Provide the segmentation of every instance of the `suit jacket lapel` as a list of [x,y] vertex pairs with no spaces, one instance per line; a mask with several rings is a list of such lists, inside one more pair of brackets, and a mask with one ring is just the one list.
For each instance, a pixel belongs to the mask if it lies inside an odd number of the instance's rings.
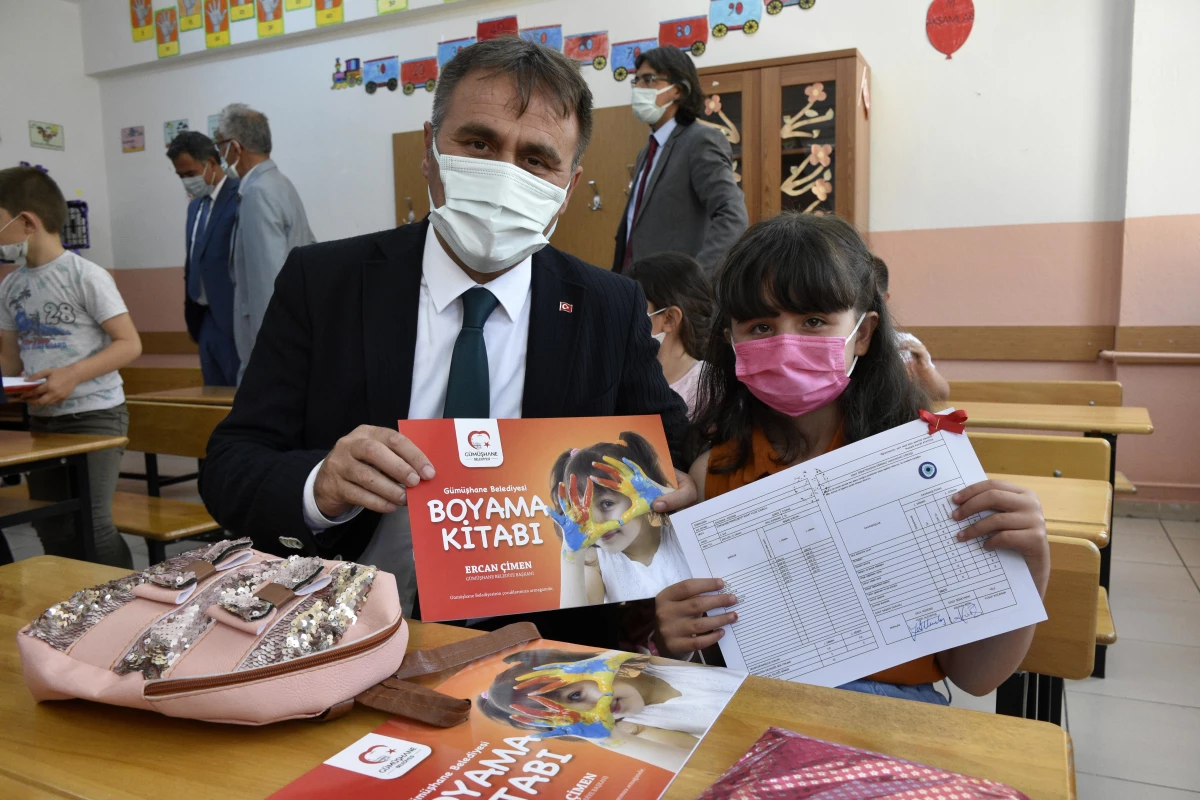
[[677,140],[687,126],[678,123],[665,144],[663,145],[653,172],[649,177],[642,202],[634,221],[635,225],[646,208],[653,191],[659,179],[665,170]]
[[202,232],[200,240],[196,246],[196,257],[200,258],[204,253],[214,227],[214,221],[219,219],[224,210],[229,204],[234,202],[240,182],[230,178],[226,178],[226,183],[222,186],[222,190],[210,208],[204,231]]
[[573,377],[577,341],[586,303],[586,288],[563,277],[568,263],[553,247],[547,247],[533,255],[531,278],[531,306],[522,407],[522,416],[527,418],[560,417],[565,409],[567,390]]
[[362,322],[370,424],[394,429],[398,420],[407,418],[411,389],[417,332],[421,276],[426,223],[397,228],[380,241],[381,258],[364,262],[362,277]]

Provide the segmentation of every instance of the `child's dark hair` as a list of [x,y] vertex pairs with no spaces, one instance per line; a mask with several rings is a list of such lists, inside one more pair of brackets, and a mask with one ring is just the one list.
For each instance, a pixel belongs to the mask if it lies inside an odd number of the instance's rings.
[[47,174],[33,167],[18,166],[0,170],[0,206],[13,217],[23,212],[33,213],[40,219],[46,231],[55,234],[61,234],[67,218],[67,206],[61,190]]
[[752,226],[728,252],[716,279],[717,304],[706,357],[708,365],[700,380],[693,446],[695,453],[726,442],[733,442],[733,458],[709,465],[712,472],[725,473],[740,469],[751,459],[753,430],[759,428],[776,447],[780,463],[791,463],[808,454],[808,445],[788,416],[774,410],[755,397],[735,375],[735,352],[728,337],[733,321],[773,316],[785,311],[797,313],[832,313],[853,309],[856,315],[875,311],[879,318],[868,352],[858,359],[849,385],[837,401],[842,414],[842,433],[849,443],[913,420],[929,401],[909,377],[896,346],[893,326],[867,247],[853,225],[836,217],[787,212]]
[[680,253],[661,253],[637,260],[631,266],[628,275],[640,284],[647,298],[657,310],[676,306],[682,310],[682,320],[679,327],[679,338],[687,354],[698,361],[703,358],[708,336],[713,303],[711,285],[699,263],[690,256]]
[[552,468],[550,476],[550,492],[551,500],[557,510],[563,511],[557,492],[559,484],[568,484],[570,475],[574,475],[579,483],[579,491],[583,491],[584,483],[594,477],[605,479],[610,477],[592,466],[593,462],[604,463],[603,456],[609,456],[619,461],[625,457],[639,466],[650,479],[662,485],[670,485],[659,461],[658,454],[648,440],[633,431],[621,432],[619,442],[601,442],[582,449],[564,451],[557,459]]
[[494,677],[488,691],[479,697],[477,704],[484,715],[491,719],[521,730],[537,731],[546,729],[512,719],[512,713],[521,713],[512,708],[514,704],[537,708],[537,702],[529,699],[529,692],[543,688],[536,686],[521,690],[515,688],[519,677],[548,664],[581,661],[597,656],[599,652],[583,652],[553,649],[519,651],[506,657],[503,661],[515,665]]
[[885,296],[889,289],[889,271],[886,262],[877,256],[873,254],[871,256],[873,268],[879,292]]

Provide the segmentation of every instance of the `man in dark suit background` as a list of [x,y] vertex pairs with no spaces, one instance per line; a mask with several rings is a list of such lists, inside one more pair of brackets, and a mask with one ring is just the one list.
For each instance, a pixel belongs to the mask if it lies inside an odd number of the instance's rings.
[[633,260],[675,251],[694,257],[712,277],[727,251],[747,229],[748,219],[743,193],[733,177],[731,146],[719,129],[699,121],[705,99],[697,72],[689,56],[676,47],[665,46],[640,53],[632,80],[634,96],[632,110],[636,118],[650,126],[651,132],[647,145],[639,154],[633,184],[617,234],[612,271],[623,272]]
[[[514,38],[500,38],[464,49],[446,66],[438,82],[431,122],[425,125],[426,156],[422,165],[434,205],[429,220],[378,233],[296,248],[281,272],[233,409],[211,438],[199,485],[207,507],[221,524],[266,550],[364,561],[394,572],[408,613],[414,588],[405,489],[433,476],[438,466],[397,431],[397,420],[438,417],[560,417],[661,414],[676,466],[686,468],[681,451],[687,411],[670,389],[658,364],[643,293],[637,284],[553,249],[546,242],[582,173],[578,164],[592,130],[592,96],[574,61],[553,50]],[[656,510],[675,510],[695,501],[695,485],[677,468],[680,490],[657,500]]]
[[207,136],[195,131],[185,131],[178,135],[168,147],[167,154],[191,199],[188,206],[185,239],[185,320],[189,334],[199,347],[202,374],[205,385],[235,386],[240,363],[233,336],[233,286],[230,273],[231,238],[237,214],[239,180],[227,178],[221,166],[217,148]]

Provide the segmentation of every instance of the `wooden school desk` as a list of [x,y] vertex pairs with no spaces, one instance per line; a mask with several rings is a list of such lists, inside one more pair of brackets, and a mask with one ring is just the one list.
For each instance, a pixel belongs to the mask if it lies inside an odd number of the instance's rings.
[[82,536],[85,556],[89,561],[95,559],[95,546],[86,455],[91,452],[125,446],[127,438],[118,436],[66,434],[43,434],[13,431],[0,431],[0,476],[26,472],[62,465],[69,466],[72,498],[61,502],[36,501],[25,498],[0,498],[0,529],[41,518],[70,513],[74,518],[76,531]]
[[203,405],[232,406],[236,391],[236,387],[224,387],[202,386],[147,392],[129,396],[126,400],[165,403],[176,403],[188,405]]
[[[966,400],[955,403],[951,397],[951,402],[939,404],[939,408],[955,407],[966,411],[969,427],[1078,432],[1103,438],[1110,443],[1110,456],[1109,483],[1115,488],[1117,472],[1117,435],[1122,434],[1149,435],[1155,431],[1147,409],[1138,407],[1034,404],[982,402]],[[1109,590],[1113,546],[1110,539],[1109,545],[1101,550],[1100,585]],[[1105,647],[1098,644],[1096,654],[1095,677],[1104,677],[1106,660]]]
[[1037,494],[1042,507],[1048,534],[1087,539],[1103,550],[1110,540],[1110,526],[1112,502],[1112,487],[1107,481],[988,473],[989,478],[1006,481],[1031,489]]
[[[163,797],[261,798],[280,788],[381,724],[388,715],[359,706],[343,718],[326,723],[294,721],[256,728],[172,719],[147,712],[77,701],[34,703],[22,680],[15,642],[17,631],[49,606],[81,588],[103,582],[123,574],[115,568],[44,556],[0,568],[0,714],[0,789],[6,780],[42,792],[74,797],[126,796],[159,800]],[[1045,723],[751,677],[743,686],[670,789],[667,798],[693,798],[737,760],[767,728],[774,725],[817,737],[1007,783],[1040,800],[1066,800],[1075,797],[1071,742],[1064,729]],[[473,631],[443,625],[411,623],[409,649],[426,649],[479,634]]]

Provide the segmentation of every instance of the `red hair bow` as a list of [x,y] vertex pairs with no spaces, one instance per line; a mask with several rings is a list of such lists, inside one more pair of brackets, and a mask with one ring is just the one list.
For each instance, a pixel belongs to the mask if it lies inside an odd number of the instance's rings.
[[935,414],[926,410],[919,411],[920,419],[928,423],[930,436],[940,430],[944,430],[948,432],[962,434],[965,430],[965,424],[968,418],[965,410],[957,410],[948,414]]

